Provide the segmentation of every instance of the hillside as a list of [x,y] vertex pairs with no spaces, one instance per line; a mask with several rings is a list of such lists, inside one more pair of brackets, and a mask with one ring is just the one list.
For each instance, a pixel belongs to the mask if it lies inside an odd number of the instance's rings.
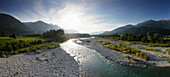
[[153,27],[157,27],[166,28],[170,29],[170,20],[157,20],[159,21],[152,20],[148,20],[146,21],[145,21],[136,25],[136,27],[144,26]]
[[115,33],[124,34],[122,33],[126,30],[134,27],[133,25],[125,25],[127,26],[120,27],[111,31],[107,31],[101,34],[105,34],[103,35],[108,34],[117,34]]
[[33,30],[34,30],[35,33],[42,33],[47,31],[51,29],[59,29],[61,28],[57,25],[49,24],[42,21],[38,21],[36,22],[24,22],[25,26],[26,25]]
[[30,29],[30,28],[25,25],[20,21],[10,15],[6,14],[0,13],[0,32],[3,33],[9,34],[14,33],[18,34],[18,35],[22,34],[26,34],[34,32]]
[[157,33],[161,34],[162,35],[170,35],[170,29],[163,28],[159,27],[155,27],[145,26],[141,26],[139,27],[135,27],[125,30],[123,34],[126,32],[128,33],[137,34],[135,35],[142,34],[147,34],[149,31],[149,35],[150,33],[151,35]]
[[137,23],[139,24],[132,26],[134,25],[128,25],[121,27],[118,28],[111,31],[107,31],[101,34],[105,35],[108,34],[113,34],[118,33],[119,34],[123,34],[127,32],[127,33],[140,34],[140,33],[145,34],[148,32],[151,34],[157,33],[165,35],[170,35],[170,20],[161,20],[157,21],[153,20],[148,20],[141,23]]

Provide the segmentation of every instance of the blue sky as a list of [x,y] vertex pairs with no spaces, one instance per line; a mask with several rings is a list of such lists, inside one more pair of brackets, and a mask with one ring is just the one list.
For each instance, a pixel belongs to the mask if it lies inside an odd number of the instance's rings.
[[170,18],[170,0],[1,0],[0,3],[0,12],[9,14],[15,17],[21,21],[24,22],[32,22],[40,20],[44,21],[48,23],[56,24],[63,28],[68,29],[73,29],[79,31],[77,32],[85,33],[103,31],[108,31],[127,24],[136,24],[143,21],[151,19],[155,20],[168,19]]

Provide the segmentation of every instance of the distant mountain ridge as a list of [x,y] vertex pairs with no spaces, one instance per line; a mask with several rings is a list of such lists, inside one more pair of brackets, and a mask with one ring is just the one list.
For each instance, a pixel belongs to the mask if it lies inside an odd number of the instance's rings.
[[32,28],[30,29],[34,30],[35,33],[42,33],[47,31],[51,29],[56,29],[54,30],[58,29],[62,29],[57,25],[49,24],[42,21],[38,21],[36,22],[24,22],[25,25],[27,25],[27,27]]
[[7,14],[0,13],[0,32],[3,33],[9,34],[14,33],[18,34],[18,35],[22,34],[26,34],[31,33],[34,31],[28,27],[20,21],[12,16]]
[[34,30],[35,33],[42,33],[50,30],[53,29],[57,30],[58,29],[62,29],[66,32],[64,33],[78,33],[76,30],[72,29],[64,29],[58,26],[59,25],[49,24],[44,22],[39,20],[40,21],[32,22],[23,22],[23,23],[33,30]]
[[148,20],[141,23],[136,24],[138,25],[126,25],[122,27],[117,28],[111,31],[107,31],[101,34],[105,35],[108,34],[113,34],[118,33],[119,34],[123,34],[127,32],[127,33],[140,34],[140,33],[145,34],[148,32],[151,34],[158,33],[164,35],[170,35],[170,20],[157,20],[159,21],[152,20]]
[[[30,22],[22,22],[10,15],[2,13],[0,13],[0,33],[10,34],[14,33],[18,35],[22,35],[34,33],[42,33],[47,31],[51,29],[56,29],[54,30],[59,29],[63,29],[57,25],[51,24],[46,23],[42,21]],[[72,29],[65,29],[63,30],[67,33],[78,33],[76,30]]]
[[124,31],[133,27],[135,26],[132,25],[125,25],[125,26],[117,28],[111,31],[107,31],[101,34],[115,34],[116,33],[123,34]]

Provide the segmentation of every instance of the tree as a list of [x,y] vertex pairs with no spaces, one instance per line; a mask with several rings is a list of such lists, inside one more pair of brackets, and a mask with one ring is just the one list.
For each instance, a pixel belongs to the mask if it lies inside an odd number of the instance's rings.
[[64,30],[60,29],[58,30],[51,30],[43,33],[43,38],[52,38],[59,42],[60,42],[64,41],[65,37],[64,36]]
[[0,37],[5,37],[5,33],[0,33]]
[[147,34],[147,39],[150,40],[150,36],[148,31]]
[[142,39],[142,42],[148,42],[148,40],[146,36],[145,35]]
[[139,34],[138,37],[138,41],[142,41],[142,39],[144,35],[143,34]]
[[16,34],[14,32],[11,36],[10,34],[10,38],[12,38],[16,39]]

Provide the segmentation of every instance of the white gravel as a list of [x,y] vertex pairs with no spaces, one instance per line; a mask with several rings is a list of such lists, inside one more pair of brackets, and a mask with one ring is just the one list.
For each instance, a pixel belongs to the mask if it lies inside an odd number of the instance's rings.
[[[145,51],[147,50],[140,49],[140,47],[148,47],[144,45],[138,45],[132,44],[134,45],[127,45],[133,47],[134,47],[138,49],[139,49],[145,53],[147,53],[149,57],[149,60],[147,61],[134,61],[136,62],[127,59],[126,57],[125,59],[125,55],[127,55],[115,50],[111,50],[107,48],[102,45],[100,45],[97,41],[101,40],[106,41],[110,41],[112,43],[116,44],[120,44],[120,41],[112,41],[104,39],[94,38],[90,39],[79,39],[83,42],[81,43],[77,43],[83,45],[90,48],[95,49],[97,51],[103,56],[108,59],[123,65],[132,66],[137,66],[144,67],[148,66],[157,67],[170,67],[170,63],[168,63],[168,60],[170,60],[170,56],[161,52],[149,51]],[[155,47],[161,49],[161,50],[165,50],[167,48],[163,47],[164,48],[160,47]],[[134,55],[133,57],[139,59],[139,58]],[[164,57],[161,57],[162,56]]]
[[[47,50],[44,50],[43,53],[37,54],[33,52],[25,53],[12,56],[11,56],[7,58],[0,58],[0,77],[34,77],[79,77],[79,66],[77,62],[75,61],[73,57],[72,57],[68,54],[62,49],[59,46],[59,48]],[[18,70],[18,75],[17,73]]]

